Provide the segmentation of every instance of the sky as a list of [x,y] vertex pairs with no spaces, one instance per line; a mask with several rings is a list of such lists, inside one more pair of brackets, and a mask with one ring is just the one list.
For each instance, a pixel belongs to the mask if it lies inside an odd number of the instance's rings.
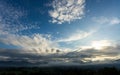
[[47,62],[47,66],[48,64],[52,65],[56,64],[60,65],[61,64],[65,65],[72,64],[90,64],[111,63],[115,62],[120,59],[120,37],[119,33],[120,27],[120,14],[119,16],[120,10],[120,0],[0,0],[0,61],[12,61],[16,62],[21,61],[25,61],[29,63],[39,63],[43,65],[44,62]]

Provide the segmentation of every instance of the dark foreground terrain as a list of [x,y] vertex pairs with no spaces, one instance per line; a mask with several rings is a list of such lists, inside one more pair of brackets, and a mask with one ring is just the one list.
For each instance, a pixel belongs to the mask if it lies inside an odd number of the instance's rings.
[[117,69],[113,67],[97,69],[82,69],[78,67],[41,67],[39,68],[36,67],[32,68],[34,67],[29,68],[31,67],[27,68],[22,67],[20,68],[10,68],[6,67],[8,68],[0,68],[0,75],[120,75],[120,70]]

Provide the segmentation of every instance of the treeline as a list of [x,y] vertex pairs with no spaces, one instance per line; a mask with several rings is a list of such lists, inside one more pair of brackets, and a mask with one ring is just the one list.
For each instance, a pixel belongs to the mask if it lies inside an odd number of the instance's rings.
[[46,67],[36,68],[38,67],[34,68],[36,67],[32,68],[25,68],[21,67],[23,68],[0,68],[0,75],[120,75],[120,70],[119,70],[114,67],[108,68],[94,69],[82,69],[78,67],[77,68],[75,67]]

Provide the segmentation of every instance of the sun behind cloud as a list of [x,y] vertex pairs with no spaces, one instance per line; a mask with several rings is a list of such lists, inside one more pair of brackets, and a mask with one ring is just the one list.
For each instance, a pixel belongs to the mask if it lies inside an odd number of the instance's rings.
[[99,50],[104,49],[104,48],[112,45],[112,43],[110,41],[106,40],[102,40],[98,41],[93,41],[91,44],[91,46],[95,49]]

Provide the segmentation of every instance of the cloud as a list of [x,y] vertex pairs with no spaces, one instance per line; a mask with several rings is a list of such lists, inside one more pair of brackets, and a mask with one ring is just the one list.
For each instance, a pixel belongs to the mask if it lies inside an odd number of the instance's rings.
[[[37,53],[37,51],[39,55],[40,50],[42,51],[50,51],[46,49],[50,49],[48,48],[52,47],[50,48],[54,47],[49,45],[52,43],[50,39],[48,39],[49,35],[35,34],[31,35],[27,36],[29,35],[25,35],[19,34],[20,32],[25,30],[34,29],[35,27],[35,29],[39,28],[36,26],[38,25],[32,24],[29,23],[29,24],[21,22],[21,18],[23,19],[24,17],[22,16],[26,16],[26,12],[25,14],[24,10],[20,9],[17,9],[15,8],[10,4],[4,1],[0,1],[0,42],[6,44],[11,45],[24,49],[26,49],[26,51],[31,52],[28,50],[32,50],[34,52],[32,53]],[[44,47],[44,50],[43,49]],[[55,53],[55,50],[54,51]]]
[[70,22],[75,20],[80,19],[82,18],[84,14],[85,4],[85,0],[54,0],[52,3],[52,7],[53,9],[49,11],[49,13],[52,18],[51,22],[54,23],[61,24],[65,22]]
[[66,38],[64,38],[57,41],[59,42],[68,42],[75,41],[86,38],[94,33],[94,31],[86,32],[82,31],[78,31],[76,32],[73,34],[72,34]]
[[39,29],[39,26],[33,23],[29,23],[29,24],[26,23],[21,21],[21,19],[24,19],[27,14],[26,11],[21,8],[20,9],[18,5],[18,9],[12,6],[13,5],[2,0],[1,2],[0,0],[0,32],[2,32],[2,33],[0,33],[1,35],[3,32],[3,31],[6,32],[4,31],[11,33],[17,33],[21,31],[33,29]]
[[115,25],[120,24],[120,19],[117,17],[109,17],[111,18],[105,17],[94,17],[93,20],[98,23],[100,24],[104,24]]
[[91,46],[92,44],[92,47],[99,50],[100,49],[104,49],[106,47],[110,46],[114,46],[113,43],[112,44],[110,40],[100,40],[98,41],[92,41]]
[[[82,59],[85,60],[87,62],[91,61],[93,63],[103,63],[108,62],[106,63],[111,63],[116,60],[119,59],[120,59],[119,55],[120,57],[120,51],[118,50],[119,46],[114,47],[110,46],[107,48],[106,46],[106,49],[102,50],[97,50],[93,48],[94,49],[90,48],[92,49],[87,49],[83,51],[81,51],[81,53],[88,54],[92,57],[88,57]],[[109,47],[110,47],[110,48],[109,49]]]
[[[112,42],[108,40],[100,40],[94,41],[88,46],[84,46],[84,48],[77,48],[73,50],[67,48],[63,49],[59,47],[59,43],[62,42],[71,42],[80,40],[88,37],[94,33],[94,31],[86,32],[82,31],[78,31],[73,34],[70,35],[70,36],[60,39],[56,40],[52,40],[52,38],[50,34],[41,34],[23,35],[15,34],[15,33],[23,30],[27,30],[35,27],[34,26],[30,24],[26,25],[20,22],[20,19],[24,16],[24,12],[21,12],[21,10],[18,10],[13,7],[3,3],[0,0],[0,43],[2,43],[15,46],[19,48],[17,49],[0,49],[0,62],[3,61],[18,61],[15,63],[21,62],[19,63],[24,62],[40,64],[49,64],[54,63],[52,64],[58,63],[60,64],[77,63],[81,64],[86,63],[92,63],[102,61],[106,61],[111,60],[111,61],[115,60],[120,59],[120,46],[119,44],[115,44]],[[85,0],[54,0],[52,4],[53,10],[49,11],[49,13],[52,18],[51,22],[60,24],[66,22],[70,22],[77,19],[81,19],[83,17],[84,13],[84,7]],[[115,24],[119,24],[119,18],[114,18],[108,19],[110,18],[103,18],[105,19],[100,19],[104,21],[100,21],[96,19],[96,21],[100,22],[101,24],[106,23],[113,25]]]
[[82,54],[89,55],[89,57],[85,57],[82,59],[86,62],[90,62],[89,61],[93,63],[100,63],[98,62],[103,63],[110,63],[115,60],[120,59],[119,55],[120,57],[120,50],[119,52],[120,46],[120,45],[113,41],[109,40],[98,40],[96,41],[92,41],[90,45],[86,46],[82,46],[77,50],[76,51],[81,53]]
[[[4,67],[5,66],[8,66],[6,65],[11,66],[9,65],[16,66],[25,66],[29,65],[30,66],[34,66],[34,64],[37,65],[43,64],[41,65],[46,64],[47,64],[47,60],[46,63],[45,60],[46,60],[48,59],[48,58],[44,56],[44,57],[39,55],[27,53],[26,54],[25,50],[20,50],[22,49],[18,50],[20,49],[0,49],[0,59],[1,57],[0,62],[0,67],[2,63]],[[44,61],[43,58],[44,59],[45,59]]]
[[[24,51],[24,52],[29,53],[40,55],[40,54],[42,55],[54,53],[59,53],[60,51],[57,43],[52,40],[51,39],[51,35],[47,34],[43,34],[33,33],[31,35],[27,35],[26,36],[25,31],[22,35],[21,31],[32,29],[35,29],[40,28],[35,24],[28,23],[30,24],[28,24],[24,22],[24,23],[20,20],[25,18],[22,16],[24,16],[28,15],[23,11],[25,10],[19,9],[14,8],[11,4],[9,4],[4,1],[0,1],[0,43],[4,43],[5,44],[14,46],[20,49],[22,49],[21,51],[25,50]],[[31,33],[30,31],[29,33]]]
[[[1,42],[6,44],[16,46],[25,50],[26,50],[27,53],[27,49],[29,53],[30,51],[34,53],[42,54],[43,52],[43,54],[56,53],[57,51],[56,52],[57,48],[57,45],[58,47],[57,43],[51,41],[49,35],[35,34],[31,35],[33,36],[19,35],[21,36],[12,34],[6,34],[8,35],[4,35],[4,37],[1,37],[0,40]],[[53,49],[55,50],[52,50]]]
[[[69,64],[70,65],[75,64],[79,65],[84,64],[93,64],[98,63],[96,64],[100,63],[98,64],[107,63],[111,63],[115,62],[115,61],[120,59],[120,53],[119,48],[120,50],[120,45],[118,44],[115,45],[117,46],[108,46],[105,48],[100,50],[94,49],[96,48],[91,48],[83,50],[79,49],[81,50],[78,49],[69,51],[69,52],[59,54],[61,53],[58,53],[46,55],[42,55],[32,54],[25,51],[27,50],[22,49],[24,50],[11,49],[13,50],[4,49],[0,49],[0,57],[2,60],[3,61],[8,62],[9,64],[9,60],[11,63],[11,61],[17,63],[26,63],[32,65],[30,66],[39,65],[65,65]],[[0,62],[1,64],[1,60]]]
[[95,41],[91,41],[89,45],[85,46],[80,46],[80,49],[84,50],[89,49],[90,49],[103,50],[109,47],[110,46],[115,47],[117,43],[113,42],[115,41],[109,40],[93,40]]

